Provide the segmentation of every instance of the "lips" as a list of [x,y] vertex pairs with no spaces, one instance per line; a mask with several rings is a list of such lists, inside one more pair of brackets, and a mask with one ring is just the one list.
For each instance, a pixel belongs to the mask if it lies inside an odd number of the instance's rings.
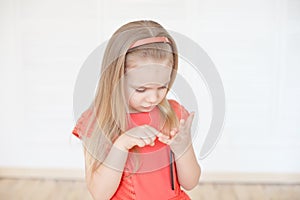
[[143,109],[150,110],[151,110],[156,106],[152,105],[154,106],[150,106],[144,107],[143,105]]

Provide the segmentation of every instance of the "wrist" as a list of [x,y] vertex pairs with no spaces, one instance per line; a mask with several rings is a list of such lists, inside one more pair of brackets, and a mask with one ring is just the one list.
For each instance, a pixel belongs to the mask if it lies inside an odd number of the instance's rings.
[[122,135],[118,137],[113,144],[114,147],[122,151],[124,151],[128,152],[129,150],[124,143],[122,139]]
[[104,164],[108,167],[115,170],[119,171],[123,171],[124,167],[125,164],[128,156],[128,151],[123,149],[122,149],[121,145],[119,148],[117,145],[113,144],[104,162],[102,163]]
[[173,144],[170,144],[170,147],[172,151],[174,154],[175,158],[179,158],[180,157],[190,148],[191,148],[192,144],[191,142],[186,142],[185,140],[185,142]]

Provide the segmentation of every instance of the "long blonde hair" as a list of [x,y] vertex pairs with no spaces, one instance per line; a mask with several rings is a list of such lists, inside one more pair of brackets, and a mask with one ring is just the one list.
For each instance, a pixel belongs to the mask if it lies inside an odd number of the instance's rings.
[[[171,87],[175,79],[178,66],[178,59],[177,48],[174,40],[168,32],[159,24],[153,21],[140,20],[128,23],[119,28],[112,36],[107,45],[104,55],[101,68],[101,75],[94,100],[91,107],[94,118],[90,119],[88,127],[91,133],[89,138],[84,139],[85,149],[94,157],[95,161],[91,162],[92,172],[96,170],[104,160],[112,144],[119,135],[125,132],[128,125],[128,121],[126,111],[126,105],[124,99],[123,82],[121,81],[126,71],[126,58],[143,55],[155,59],[169,59],[173,65],[169,87]],[[175,113],[165,97],[158,106],[161,116],[165,117],[163,132],[167,132],[178,124],[178,120]],[[130,50],[130,46],[137,41],[143,39],[151,37],[165,37],[169,39],[170,43],[153,43],[136,47]]]

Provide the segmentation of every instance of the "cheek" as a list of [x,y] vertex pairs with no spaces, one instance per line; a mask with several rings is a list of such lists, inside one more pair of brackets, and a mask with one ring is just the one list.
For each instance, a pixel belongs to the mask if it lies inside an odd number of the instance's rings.
[[130,105],[132,105],[137,104],[141,102],[143,98],[143,95],[140,94],[135,92],[132,92],[130,95],[128,100]]
[[164,98],[165,97],[167,93],[167,89],[163,89],[159,91],[159,94],[160,98]]

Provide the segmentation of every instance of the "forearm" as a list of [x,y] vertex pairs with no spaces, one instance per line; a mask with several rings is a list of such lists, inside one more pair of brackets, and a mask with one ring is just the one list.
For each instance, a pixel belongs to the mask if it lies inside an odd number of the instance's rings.
[[95,200],[101,199],[102,200],[110,199],[116,191],[120,183],[123,172],[124,167],[127,159],[128,152],[119,150],[119,149],[113,146],[105,160],[99,167],[97,170],[92,173],[89,166],[86,167],[86,179],[89,190]]
[[190,147],[181,155],[175,155],[176,162],[176,166],[178,178],[178,180],[181,186],[185,189],[190,190],[192,189],[198,184],[201,173],[201,169],[198,163],[195,155],[194,150],[192,145],[190,145]]
[[[146,145],[154,145],[154,141],[156,137],[157,130],[147,125],[146,125],[133,128],[119,136],[114,143],[108,155],[104,161],[101,165],[96,171],[92,173],[91,170],[86,170],[88,187],[94,198],[103,200],[110,199],[116,191],[120,183],[124,168],[128,155],[128,151],[135,146],[143,147]],[[88,159],[86,157],[86,164],[87,162]],[[89,175],[92,174],[92,176]]]

